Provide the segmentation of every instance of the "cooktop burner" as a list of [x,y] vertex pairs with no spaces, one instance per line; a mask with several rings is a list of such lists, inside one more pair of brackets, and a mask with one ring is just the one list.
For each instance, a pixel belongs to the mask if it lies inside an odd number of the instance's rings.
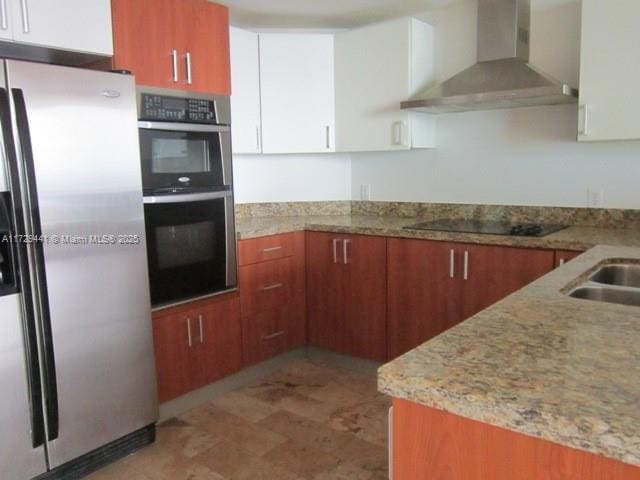
[[538,237],[542,237],[566,228],[566,226],[558,225],[530,224],[532,223],[513,224],[490,221],[456,220],[442,219],[404,227],[409,230],[419,230],[486,234],[515,236]]

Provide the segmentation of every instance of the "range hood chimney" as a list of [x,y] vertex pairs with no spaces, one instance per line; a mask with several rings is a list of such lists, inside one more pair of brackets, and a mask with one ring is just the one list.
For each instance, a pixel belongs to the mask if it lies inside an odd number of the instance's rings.
[[430,113],[443,113],[512,108],[539,105],[550,105],[577,102],[578,94],[577,90],[536,69],[529,64],[530,10],[530,0],[478,0],[478,63],[440,84],[425,90],[412,99],[401,103],[401,108]]

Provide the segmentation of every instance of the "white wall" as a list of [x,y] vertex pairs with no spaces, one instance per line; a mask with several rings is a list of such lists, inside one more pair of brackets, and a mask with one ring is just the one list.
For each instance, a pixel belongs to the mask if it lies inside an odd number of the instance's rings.
[[349,200],[351,199],[351,172],[349,155],[335,154],[317,154],[315,155],[238,155],[234,157],[234,168],[235,198],[237,203]]
[[[361,184],[371,185],[371,200],[576,206],[587,206],[587,189],[604,192],[602,206],[614,208],[640,208],[640,142],[582,144],[576,143],[577,107],[569,105],[487,112],[477,112],[443,115],[438,118],[437,149],[397,153],[352,154],[352,194],[354,199],[360,198]],[[532,30],[531,63],[552,75],[577,87],[579,73],[580,0],[532,0]],[[443,80],[475,62],[476,50],[476,0],[466,0],[455,6],[426,14],[423,18],[436,26],[436,67],[438,80]]]

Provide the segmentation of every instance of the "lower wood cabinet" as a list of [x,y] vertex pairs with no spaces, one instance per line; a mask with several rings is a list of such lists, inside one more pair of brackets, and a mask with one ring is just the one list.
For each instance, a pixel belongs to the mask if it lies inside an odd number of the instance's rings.
[[307,312],[309,339],[310,344],[338,352],[381,361],[386,360],[386,238],[381,237],[314,232],[306,232]]
[[388,323],[387,331],[389,359],[394,358],[419,345],[493,304],[552,270],[554,265],[554,251],[440,242],[423,240],[388,239],[388,281],[387,285]]
[[392,457],[393,479],[400,480],[432,479],[463,480],[634,480],[640,479],[640,468],[611,459],[465,418],[404,400],[394,399],[392,415]]
[[159,397],[160,402],[165,402],[215,381],[240,370],[243,365],[240,314],[240,300],[238,294],[231,294],[157,312],[153,316],[153,329]]
[[239,247],[241,312],[242,318],[243,354],[245,365],[257,363],[273,356],[306,344],[305,256],[304,232],[297,232],[240,241]]

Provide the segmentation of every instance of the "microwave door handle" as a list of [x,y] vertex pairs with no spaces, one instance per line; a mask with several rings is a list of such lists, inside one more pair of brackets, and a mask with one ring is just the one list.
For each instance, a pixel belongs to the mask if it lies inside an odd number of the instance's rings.
[[217,132],[221,133],[230,132],[230,126],[226,125],[198,124],[167,122],[139,121],[138,126],[139,129],[171,131],[186,132],[202,132],[206,133]]
[[143,200],[144,204],[167,204],[186,203],[231,198],[232,196],[232,192],[228,190],[220,191],[204,193],[179,194],[175,194],[156,196],[145,196]]

